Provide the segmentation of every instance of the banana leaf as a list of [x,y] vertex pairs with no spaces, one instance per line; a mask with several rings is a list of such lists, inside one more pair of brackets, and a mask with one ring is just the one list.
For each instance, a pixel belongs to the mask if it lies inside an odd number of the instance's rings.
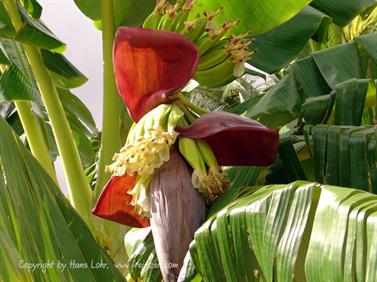
[[310,134],[307,144],[310,149],[313,156],[315,176],[316,180],[325,183],[333,185],[340,185],[346,187],[353,187],[373,193],[377,193],[377,183],[375,177],[376,166],[375,162],[376,142],[376,129],[372,126],[344,126],[318,125],[314,127],[308,127],[307,130]]
[[0,280],[5,281],[120,281],[124,280],[107,254],[97,243],[87,226],[71,206],[54,182],[31,155],[5,121],[0,118],[0,212],[0,233],[2,265],[0,269]]
[[[242,193],[225,207],[209,218],[196,233],[178,281],[291,281],[292,277],[298,281],[374,281],[377,276],[376,260],[374,254],[374,248],[377,238],[377,196],[363,191],[303,181],[299,181],[285,185],[271,185],[258,188],[243,189]],[[140,279],[141,275],[147,268],[138,269],[137,266],[144,265],[154,253],[153,242],[149,236],[137,243],[129,263],[133,279]],[[143,281],[157,281],[152,277],[144,277]]]
[[[122,25],[133,26],[141,26],[144,20],[152,11],[157,1],[151,0],[142,0],[138,1],[126,0],[113,0],[114,10],[115,24],[116,28]],[[94,21],[97,27],[101,27],[101,0],[74,0],[75,4],[80,10],[83,14]]]
[[[371,46],[377,41],[377,32],[359,37],[353,42],[319,51],[294,63],[287,74],[263,96],[255,101],[244,101],[246,108],[245,115],[254,119],[258,119],[267,126],[274,127],[280,127],[304,115],[310,122],[322,122],[330,113],[334,103],[338,107],[335,119],[335,124],[350,125],[360,125],[360,117],[364,114],[362,109],[364,105],[362,97],[366,96],[370,103],[375,95],[373,91],[373,80],[377,78],[375,73],[371,70],[375,65],[377,50]],[[321,116],[315,116],[314,109],[320,109]],[[313,98],[332,94],[335,101],[329,96],[318,99]],[[346,115],[351,112],[355,115],[351,118]],[[245,108],[240,103],[239,108]]]
[[362,1],[344,0],[316,0],[312,2],[290,20],[268,32],[254,36],[257,42],[251,47],[256,48],[260,51],[249,60],[249,63],[266,72],[273,73],[285,67],[302,53],[306,47],[310,54],[313,52],[314,47],[312,43],[325,43],[332,39],[333,36],[340,37],[339,44],[342,43],[342,27],[350,23],[355,17],[364,13],[372,8],[376,5],[375,1],[369,0]]
[[287,185],[266,186],[251,190],[210,218],[196,233],[190,248],[191,257],[197,270],[205,281],[292,281],[292,277],[297,281],[374,281],[377,276],[375,249],[377,237],[377,196],[357,190],[300,181]]

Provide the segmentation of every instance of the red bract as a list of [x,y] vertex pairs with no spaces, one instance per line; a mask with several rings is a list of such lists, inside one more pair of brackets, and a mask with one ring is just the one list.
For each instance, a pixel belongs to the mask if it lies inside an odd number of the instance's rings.
[[129,110],[132,117],[136,123],[146,113],[158,105],[163,103],[167,103],[168,96],[184,87],[192,77],[195,71],[199,58],[199,52],[193,43],[184,37],[174,32],[161,31],[138,28],[121,27],[117,31],[114,48],[114,62],[116,82],[120,93]]
[[124,175],[126,176],[118,177],[119,176],[112,177],[105,187],[99,198],[95,207],[92,212],[94,215],[126,225],[139,228],[146,227],[150,225],[148,218],[142,217],[135,211],[133,206],[130,203],[133,197],[127,193],[130,190],[134,187],[136,176]]
[[222,112],[213,112],[205,115],[199,118],[188,128],[177,128],[176,131],[180,133],[182,137],[186,137],[196,139],[202,139],[206,141],[214,152],[219,164],[225,166],[253,166],[265,166],[273,163],[279,148],[279,134],[277,130],[269,129],[257,122],[234,114]]

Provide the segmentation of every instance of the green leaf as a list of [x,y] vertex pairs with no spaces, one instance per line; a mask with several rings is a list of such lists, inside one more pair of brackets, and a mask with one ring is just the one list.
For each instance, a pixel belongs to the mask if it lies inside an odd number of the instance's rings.
[[142,26],[145,19],[153,10],[155,6],[156,2],[155,0],[140,0],[136,1],[128,0],[114,0],[115,21],[116,27],[123,26]]
[[[362,111],[364,98],[360,99],[365,93],[365,82],[361,79],[376,79],[377,73],[373,71],[375,66],[374,62],[362,63],[371,59],[376,61],[377,55],[373,44],[377,41],[377,32],[366,36],[357,37],[355,41],[316,52],[309,56],[299,60],[293,64],[286,75],[264,95],[257,98],[253,98],[231,109],[239,113],[243,113],[247,116],[259,120],[266,125],[272,127],[280,127],[292,121],[300,116],[300,112],[309,123],[315,124],[326,120],[331,113],[333,105],[330,96],[319,98],[311,98],[331,94],[335,95],[337,87],[349,87],[349,97],[356,95],[353,104],[355,108],[349,108],[350,99],[341,102],[343,108],[338,109],[338,114],[343,110],[345,116],[348,111],[356,110],[355,115],[351,124],[359,124],[361,116],[366,116],[366,110]],[[354,83],[360,85],[359,94],[350,94],[358,89],[351,83],[341,84],[352,79],[358,79]],[[337,119],[336,124],[350,124],[350,120],[342,122]],[[368,94],[367,100],[369,105],[374,95]],[[368,121],[373,114],[372,109],[369,117],[364,120]],[[338,103],[341,98],[339,89]],[[315,114],[318,109],[318,116]]]
[[39,19],[41,15],[42,11],[42,6],[35,0],[21,0],[20,2],[29,14],[35,19]]
[[[138,280],[142,275],[143,269],[145,273],[146,270],[148,270],[143,268],[147,268],[147,260],[148,262],[150,256],[152,256],[153,258],[154,246],[153,237],[151,232],[149,231],[146,237],[142,240],[137,242],[135,246],[132,254],[129,258],[128,262],[127,263],[129,267],[129,271],[131,276],[134,280]],[[160,277],[162,277],[161,274],[160,272]],[[158,270],[159,272],[159,268],[157,268]]]
[[195,12],[203,12],[204,10],[211,11],[215,11],[220,7],[224,7],[224,12],[220,17],[221,21],[230,18],[234,20],[239,19],[241,20],[240,24],[235,27],[234,31],[238,33],[246,32],[250,31],[253,34],[261,34],[271,30],[276,27],[289,20],[307,5],[311,1],[305,0],[292,0],[283,2],[279,2],[272,0],[262,0],[246,1],[238,0],[228,1],[214,0],[210,1],[206,0],[198,0],[196,6]]
[[353,78],[362,78],[361,75],[362,71],[361,70],[360,60],[356,44],[353,42],[327,49],[315,53],[314,52],[312,56],[323,77],[331,88],[334,89],[336,85],[345,81],[349,80]]
[[10,19],[8,14],[2,2],[0,4],[0,35],[3,36],[9,37],[14,35],[15,34],[15,30]]
[[[127,0],[113,0],[114,6],[114,12],[115,22],[116,28],[123,25],[132,26],[141,26],[144,20],[152,11],[155,5],[155,0],[141,0],[137,1]],[[95,22],[96,26],[101,27],[101,19],[100,0],[74,0],[75,3],[84,15],[91,19]]]
[[1,74],[0,81],[0,102],[4,101],[23,100],[28,100],[39,101],[39,92],[35,88],[19,69],[14,65],[10,65],[12,66],[7,67],[5,71]]
[[375,5],[375,0],[361,0],[357,1],[347,0],[314,0],[310,5],[325,13],[331,17],[336,24],[340,26],[344,26],[348,24],[355,17],[374,5]]
[[276,85],[254,105],[246,112],[246,116],[259,119],[263,124],[269,127],[279,127],[298,117],[300,112],[300,108],[303,101],[301,95],[298,91],[293,73],[289,73],[288,75],[284,76],[282,80]]
[[55,36],[40,20],[36,20],[30,17],[26,10],[22,7],[19,6],[20,13],[25,24],[16,34],[15,39],[23,43],[31,45],[53,51],[61,53],[65,51],[66,45],[58,39]]
[[207,213],[208,217],[216,213],[223,208],[240,196],[244,191],[245,186],[253,186],[257,184],[258,178],[261,172],[262,168],[260,167],[233,167],[225,171],[228,173],[229,177],[231,183],[229,188],[227,188],[220,198],[211,204]]
[[74,1],[76,5],[84,15],[93,20],[98,20],[101,18],[100,1],[101,0],[74,0]]
[[363,35],[361,36],[356,38],[356,42],[357,42],[363,47],[375,64],[377,64],[377,51],[375,47],[377,43],[377,33],[369,33],[371,34]]
[[[56,157],[58,154],[54,138],[47,114],[41,99],[34,77],[20,43],[9,39],[1,39],[2,46],[10,60],[15,65],[11,65],[17,72],[18,76],[23,79],[4,79],[4,83],[7,87],[3,93],[13,99],[14,95],[23,95],[21,98],[25,100],[32,100],[36,102],[36,113],[40,119],[43,129],[44,127],[46,142],[49,146],[50,154]],[[94,163],[96,152],[95,146],[92,142],[98,135],[95,123],[91,114],[87,108],[80,100],[67,89],[58,88],[59,96],[71,127],[78,147],[81,159],[85,167],[87,167]],[[48,51],[42,50],[42,54],[44,54],[44,61],[54,77],[60,79],[58,84],[60,85],[64,82],[66,87],[71,86],[77,86],[86,80],[84,76],[60,54],[52,53]],[[20,91],[9,88],[19,85]],[[18,119],[11,120],[18,127]],[[35,94],[33,97],[30,93]],[[22,130],[18,133],[22,134]]]
[[[24,23],[23,27],[16,33],[11,21],[4,6],[2,2],[0,4],[0,36],[2,37],[2,41],[7,38],[15,39],[23,43],[50,50],[57,52],[63,52],[67,46],[62,42],[56,38],[54,34],[38,19],[40,17],[32,18],[28,12],[23,6],[19,5],[18,6],[22,19]],[[38,10],[34,4],[35,0],[25,0],[24,2],[30,3],[27,7],[30,9],[37,9],[34,12],[38,14]]]
[[269,73],[273,73],[279,70],[295,59],[295,58],[304,48],[309,40],[317,31],[319,27],[326,29],[331,22],[331,18],[317,10],[309,6],[307,6],[298,14],[290,20],[267,33],[261,35],[255,36],[256,43],[252,45],[252,48],[256,48],[260,51],[252,57],[249,63],[262,70]]
[[[7,247],[1,243],[0,254],[11,253],[7,257],[6,262],[0,270],[0,280],[10,281],[6,278],[16,276],[24,278],[30,277],[34,281],[65,281],[69,280],[82,281],[120,281],[124,280],[104,250],[100,248],[88,228],[69,203],[56,185],[30,153],[22,144],[4,121],[0,118],[0,130],[2,137],[0,141],[0,230],[0,240],[6,240],[10,243]],[[53,263],[44,271],[40,267],[34,271],[29,271],[25,268],[17,267],[13,268],[15,259],[18,263]],[[102,261],[107,267],[95,269],[90,265]],[[58,269],[57,262],[67,265],[65,271]],[[81,268],[70,267],[69,263],[82,263]]]
[[377,165],[374,163],[376,147],[376,141],[375,128],[371,126],[339,126],[319,125],[310,129],[313,143],[306,144],[312,148],[316,180],[323,183],[335,185],[341,185],[347,187],[357,188],[371,192],[376,191],[377,187],[377,183],[372,179],[373,171]]
[[375,259],[370,249],[375,242],[377,234],[376,216],[377,196],[360,191],[299,181],[288,185],[278,185],[262,187],[240,197],[208,220],[195,234],[195,238],[190,247],[191,256],[195,266],[205,281],[291,281],[293,276],[298,281],[350,281],[357,277],[362,281],[372,281],[376,276]]
[[130,257],[139,244],[146,239],[147,236],[150,232],[150,228],[131,228],[127,233],[124,238],[124,243],[126,251],[126,254]]
[[80,99],[68,90],[66,89],[58,88],[58,93],[64,109],[67,116],[68,121],[75,137],[76,144],[78,148],[83,166],[87,167],[95,162],[96,153],[91,142],[98,134],[95,122],[90,112]]
[[287,137],[280,140],[279,154],[279,158],[280,158],[284,166],[285,177],[290,180],[287,182],[291,182],[297,180],[307,180],[305,173],[302,168],[299,161],[294,144],[292,142],[289,137]]
[[361,125],[363,111],[370,81],[367,79],[358,80],[356,79],[352,79],[341,83],[336,86],[335,111],[335,118],[334,125],[354,125],[356,126]]
[[11,64],[11,62],[10,62],[8,57],[5,53],[1,47],[0,50],[0,64],[7,65]]
[[67,88],[75,88],[80,86],[84,84],[88,79],[74,66],[61,54],[57,53],[50,52],[46,50],[41,50],[42,59],[47,68],[52,72],[52,77],[56,85],[60,87]]
[[[310,38],[316,41],[329,43],[331,41],[334,45],[342,43],[341,33],[341,29],[338,25],[346,25],[354,18],[375,5],[375,1],[369,0],[362,1],[344,0],[334,0],[330,1],[324,0],[318,0],[311,2],[311,6],[307,6],[299,13],[290,20],[280,25],[269,32],[255,36],[257,42],[250,47],[257,47],[260,52],[253,56],[249,62],[260,69],[270,73],[275,72],[286,66],[296,58],[306,47],[310,55],[313,51],[313,47]],[[330,23],[334,21],[338,26]]]
[[316,97],[322,95],[331,93],[331,89],[322,75],[317,65],[312,56],[310,56],[297,61],[294,66],[294,73],[297,80],[302,88],[304,93],[306,97]]
[[334,102],[334,97],[333,93],[328,95],[324,95],[316,97],[311,97],[307,98],[301,108],[301,115],[304,119],[306,123],[314,125],[322,123],[325,123],[329,116],[333,108]]

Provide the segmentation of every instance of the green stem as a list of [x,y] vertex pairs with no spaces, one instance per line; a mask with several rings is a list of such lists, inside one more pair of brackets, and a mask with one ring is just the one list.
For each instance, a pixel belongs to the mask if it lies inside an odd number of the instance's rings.
[[[32,103],[28,101],[22,101],[16,100],[14,103],[23,128],[27,138],[30,148],[32,154],[55,182],[58,184],[54,167],[50,158],[47,145],[44,138],[41,126],[38,121],[35,115],[33,114]],[[0,66],[1,73],[5,71],[5,66],[1,65]]]
[[190,112],[190,111],[185,104],[183,104],[181,100],[178,100],[174,101],[175,106],[176,105],[183,111],[185,115],[184,115],[186,119],[187,119],[190,124],[194,122],[197,118],[198,117],[195,117],[193,113]]
[[14,101],[15,106],[19,116],[27,138],[31,151],[33,155],[38,161],[54,181],[58,184],[55,170],[53,166],[48,152],[48,148],[40,125],[32,110],[32,103],[28,101]]
[[195,105],[188,100],[182,93],[179,93],[178,96],[180,101],[186,106],[199,115],[203,115],[209,113],[209,111],[200,107]]
[[103,58],[104,66],[103,81],[104,85],[103,94],[103,107],[102,130],[100,157],[98,168],[98,174],[95,192],[97,197],[103,188],[103,187],[110,177],[110,174],[105,172],[105,167],[111,163],[114,155],[120,148],[120,105],[121,101],[116,86],[113,67],[112,52],[115,33],[115,26],[113,1],[105,0],[101,0],[102,35],[103,43]]
[[[44,65],[39,51],[34,47],[25,44],[23,47],[36,80],[51,123],[52,128],[60,155],[62,159],[64,171],[67,181],[70,201],[80,215],[89,223],[89,219],[91,204],[91,190],[89,184],[86,180],[79,156],[77,148],[62,105],[59,99],[58,94],[49,74]],[[4,0],[3,3],[16,30],[19,30],[23,25],[15,0]]]

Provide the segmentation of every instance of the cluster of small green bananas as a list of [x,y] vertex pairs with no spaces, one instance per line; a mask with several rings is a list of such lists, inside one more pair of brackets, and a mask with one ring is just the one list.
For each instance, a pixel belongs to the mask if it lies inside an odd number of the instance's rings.
[[184,138],[180,137],[178,141],[180,152],[194,170],[192,174],[192,184],[206,199],[209,203],[216,199],[217,196],[222,193],[228,184],[227,175],[218,165],[215,155],[207,143],[201,140],[195,140],[188,138]]
[[194,16],[191,14],[193,10],[194,0],[177,0],[175,4],[171,4],[166,0],[159,0],[154,11],[149,16],[145,21],[143,27],[147,28],[177,32],[191,40],[197,47],[200,54],[200,58],[194,79],[199,82],[202,86],[213,87],[221,86],[226,84],[235,78],[243,75],[245,70],[244,65],[257,50],[250,51],[250,46],[254,41],[248,33],[237,35],[230,34],[231,29],[240,22],[238,21],[228,20],[220,24],[216,23],[216,17],[222,13],[223,9],[221,8],[214,12],[204,12],[203,15],[198,14]]

